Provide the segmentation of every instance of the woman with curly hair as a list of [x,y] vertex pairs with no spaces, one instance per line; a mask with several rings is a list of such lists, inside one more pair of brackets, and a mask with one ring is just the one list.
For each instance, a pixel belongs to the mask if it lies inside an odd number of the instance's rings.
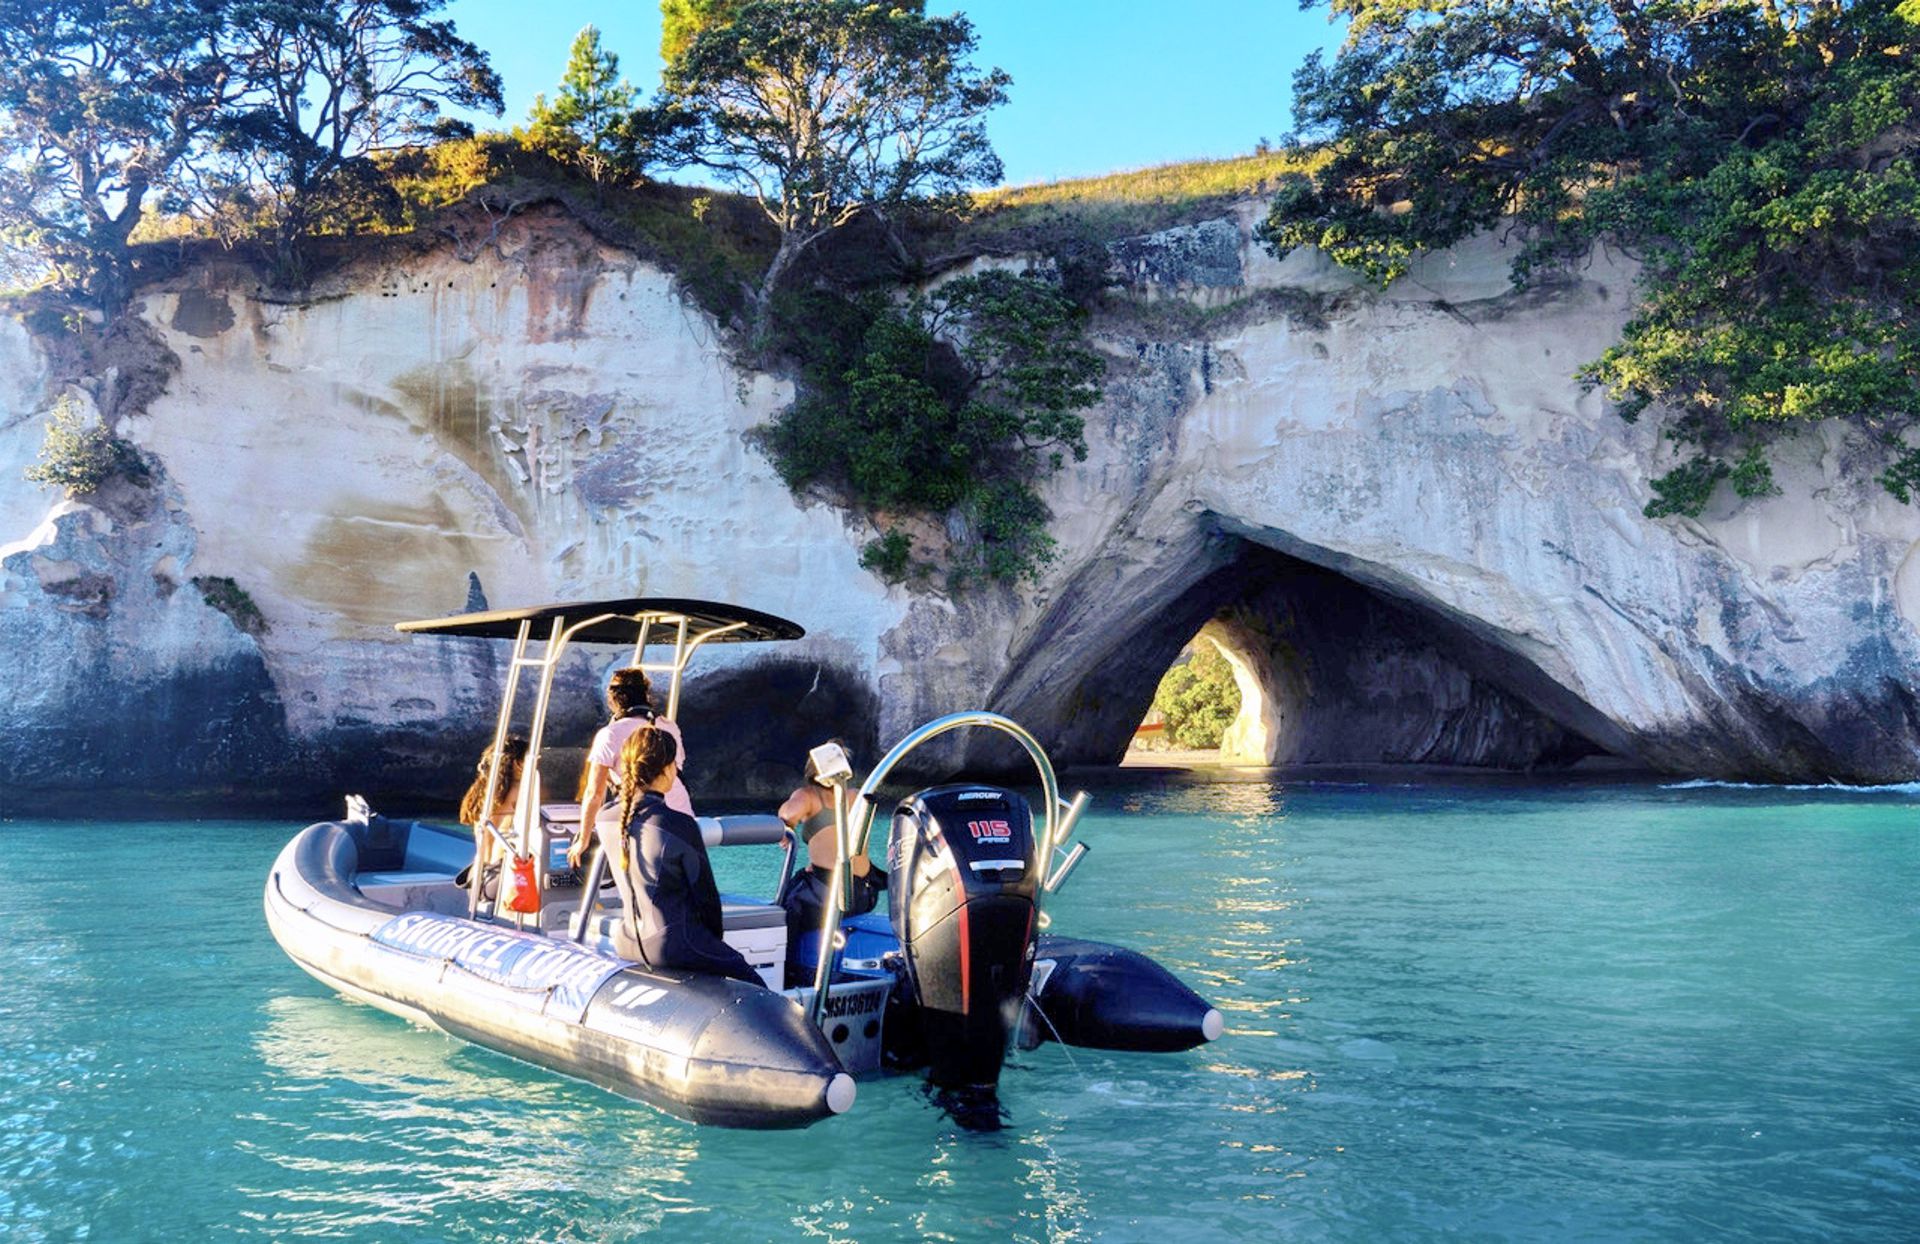
[[[482,829],[482,821],[489,821],[504,835],[510,839],[520,783],[523,777],[528,748],[528,740],[519,736],[508,736],[502,743],[493,807],[489,809],[485,807],[489,770],[493,757],[492,746],[483,752],[476,766],[476,774],[460,804],[459,815],[461,823],[473,827],[477,842],[476,861],[484,871],[492,868],[497,847],[493,836]],[[458,880],[464,886],[468,874],[463,870]]]

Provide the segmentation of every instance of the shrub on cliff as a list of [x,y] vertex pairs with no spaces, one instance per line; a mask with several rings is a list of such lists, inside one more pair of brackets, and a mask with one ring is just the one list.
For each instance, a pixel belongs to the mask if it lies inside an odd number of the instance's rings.
[[203,599],[210,607],[223,614],[243,633],[258,638],[266,634],[271,628],[264,615],[250,594],[229,576],[196,576],[190,581],[201,593]]
[[[927,550],[952,587],[977,577],[1010,583],[1036,574],[1051,558],[1053,542],[1045,531],[1049,513],[1031,485],[1086,452],[1081,411],[1098,402],[1104,363],[1080,338],[1081,311],[1051,283],[1041,278],[994,271],[954,280],[900,308],[874,296],[848,299],[817,291],[783,299],[777,324],[785,351],[804,361],[802,395],[761,432],[762,443],[790,488],[824,484],[853,504],[888,516],[920,515],[945,535]],[[914,571],[912,540],[897,522],[884,522],[888,529],[867,551],[862,562],[891,580]]]
[[82,497],[98,491],[109,481],[118,477],[142,484],[150,477],[148,468],[138,449],[100,424],[86,420],[74,402],[63,396],[57,401],[49,417],[38,462],[23,471],[27,481],[61,487],[68,497]]
[[1573,260],[1604,239],[1645,260],[1640,308],[1619,342],[1580,374],[1607,389],[1629,420],[1647,411],[1695,451],[1658,484],[1647,513],[1699,513],[1722,478],[1746,498],[1775,490],[1764,446],[1783,429],[1842,418],[1883,444],[1890,466],[1882,481],[1899,496],[1920,474],[1920,453],[1903,439],[1920,415],[1920,246],[1920,30],[1915,0],[1795,0],[1515,5],[1495,0],[1327,0],[1351,25],[1331,64],[1315,53],[1295,77],[1296,117],[1305,137],[1327,144],[1326,164],[1292,181],[1277,198],[1263,233],[1276,252],[1309,243],[1383,284],[1403,276],[1412,257],[1514,218],[1524,240],[1512,267],[1516,285]]

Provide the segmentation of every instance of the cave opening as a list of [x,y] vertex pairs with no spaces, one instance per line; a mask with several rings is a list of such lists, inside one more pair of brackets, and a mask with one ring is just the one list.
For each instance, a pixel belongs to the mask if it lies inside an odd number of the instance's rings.
[[[1132,751],[1140,726],[1153,718],[1155,695],[1169,669],[1192,664],[1194,651],[1214,650],[1231,673],[1240,700],[1213,756],[1198,758],[1231,765],[1286,766],[1430,765],[1528,771],[1562,769],[1591,757],[1627,754],[1617,729],[1543,670],[1513,637],[1485,633],[1434,605],[1246,538],[1216,540],[1214,557],[1181,580],[1167,579],[1132,612],[1115,610],[1103,635],[1109,641],[1056,656],[1026,688],[1010,687],[1009,710],[1053,721],[1055,755],[1079,764],[1157,763]],[[1101,620],[1067,615],[1068,635],[1091,636]]]
[[1190,639],[1161,678],[1146,717],[1137,725],[1123,764],[1192,764],[1265,765],[1265,722],[1271,711],[1265,703],[1266,693],[1246,656],[1211,622]]

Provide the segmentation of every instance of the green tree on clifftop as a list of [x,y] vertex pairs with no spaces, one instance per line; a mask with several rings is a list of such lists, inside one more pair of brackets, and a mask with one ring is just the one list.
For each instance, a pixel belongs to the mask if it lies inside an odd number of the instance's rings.
[[660,49],[662,63],[670,65],[682,55],[703,30],[728,23],[747,0],[661,0],[662,30]]
[[927,18],[918,3],[868,3],[863,0],[756,0],[740,5],[725,23],[705,26],[666,67],[660,104],[683,124],[671,146],[682,162],[702,164],[756,199],[779,231],[779,245],[756,294],[756,324],[766,327],[774,293],[794,263],[820,240],[864,213],[891,230],[891,214],[909,203],[963,199],[968,186],[998,182],[1002,169],[984,133],[984,115],[1004,100],[1009,77],[999,70],[978,71],[968,61],[977,41],[965,17]]
[[123,305],[132,288],[130,241],[153,210],[209,218],[231,212],[247,228],[269,226],[284,277],[298,278],[298,242],[319,224],[348,228],[396,204],[375,156],[469,128],[441,117],[442,105],[500,110],[500,84],[484,53],[436,16],[447,0],[0,0],[0,228],[111,316]]
[[1305,139],[1324,144],[1329,158],[1312,178],[1295,177],[1277,199],[1263,232],[1277,252],[1311,244],[1384,284],[1403,275],[1414,256],[1511,220],[1521,241],[1512,271],[1518,285],[1572,261],[1603,240],[1644,260],[1640,307],[1619,343],[1582,373],[1608,389],[1628,419],[1649,411],[1693,454],[1656,483],[1648,514],[1699,513],[1721,479],[1747,497],[1775,490],[1765,446],[1781,428],[1843,418],[1885,447],[1885,485],[1903,500],[1920,485],[1920,453],[1904,439],[1920,415],[1920,148],[1920,4],[1912,0],[1553,0],[1329,0],[1351,26],[1336,58],[1313,55],[1295,77],[1296,118]]
[[447,0],[245,0],[223,6],[222,52],[246,91],[222,124],[222,148],[233,193],[249,190],[260,195],[274,220],[275,248],[284,279],[301,277],[300,242],[330,214],[352,224],[357,216],[379,211],[390,194],[374,157],[431,138],[471,131],[469,126],[442,118],[442,105],[501,111],[501,84],[484,51],[458,35],[452,22],[434,18]]
[[601,47],[599,31],[591,24],[580,31],[573,40],[563,78],[552,102],[537,94],[530,112],[529,138],[535,146],[546,149],[578,165],[597,184],[617,171],[637,172],[638,158],[634,148],[636,91],[619,73],[617,56]]
[[230,69],[216,46],[217,8],[190,0],[133,3],[110,0],[0,0],[0,223],[12,241],[44,259],[66,284],[83,288],[109,316],[121,309],[131,289],[130,236],[156,202],[177,191],[235,87]]

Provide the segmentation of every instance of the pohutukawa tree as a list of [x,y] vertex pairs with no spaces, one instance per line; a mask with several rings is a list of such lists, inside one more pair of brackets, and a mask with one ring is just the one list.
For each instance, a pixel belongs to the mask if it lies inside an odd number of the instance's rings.
[[84,289],[110,318],[123,307],[131,289],[129,238],[150,211],[178,191],[196,151],[236,89],[230,67],[215,44],[221,15],[213,0],[0,0],[0,226],[13,242],[37,256],[67,284]]
[[661,0],[662,28],[660,52],[663,64],[671,64],[683,54],[698,34],[707,29],[728,22],[747,0]]
[[796,261],[826,235],[868,212],[890,228],[890,215],[908,203],[962,200],[970,186],[997,183],[1002,168],[985,135],[984,116],[1004,99],[1011,78],[999,69],[977,70],[967,61],[977,45],[971,24],[962,16],[928,18],[919,3],[871,3],[864,0],[752,0],[697,31],[662,76],[661,108],[683,126],[662,151],[682,161],[701,164],[756,198],[779,231],[779,246],[756,294],[756,323],[765,327],[773,294]]
[[822,291],[784,295],[782,321],[790,331],[815,337],[802,395],[760,434],[782,478],[795,488],[819,484],[879,516],[886,532],[863,552],[863,562],[890,579],[907,578],[914,568],[910,535],[895,519],[911,513],[933,520],[949,534],[943,562],[949,588],[976,577],[1008,583],[1037,576],[1054,555],[1047,510],[1033,484],[1087,454],[1082,412],[1100,401],[1105,362],[1082,338],[1084,313],[1050,280],[998,270],[955,279],[901,308],[873,295],[848,303]]
[[276,224],[276,251],[286,277],[299,279],[298,244],[327,212],[363,212],[385,189],[372,158],[400,147],[469,130],[463,124],[442,119],[443,104],[501,112],[501,83],[483,51],[457,34],[452,22],[434,19],[446,0],[245,0],[224,6],[223,54],[247,88],[242,101],[223,124],[223,151],[235,170],[234,183],[265,187]]
[[1314,55],[1295,77],[1296,117],[1305,141],[1323,147],[1325,165],[1282,190],[1264,229],[1276,251],[1310,243],[1383,283],[1400,277],[1414,255],[1509,221],[1519,225],[1516,284],[1570,261],[1604,238],[1645,261],[1640,305],[1621,342],[1583,372],[1612,393],[1629,419],[1651,412],[1692,455],[1656,483],[1648,514],[1699,513],[1723,478],[1748,498],[1775,491],[1766,445],[1783,428],[1842,418],[1885,445],[1883,484],[1903,500],[1920,487],[1920,452],[1905,440],[1920,415],[1920,135],[1920,0],[1330,0],[1351,26],[1333,61]]

